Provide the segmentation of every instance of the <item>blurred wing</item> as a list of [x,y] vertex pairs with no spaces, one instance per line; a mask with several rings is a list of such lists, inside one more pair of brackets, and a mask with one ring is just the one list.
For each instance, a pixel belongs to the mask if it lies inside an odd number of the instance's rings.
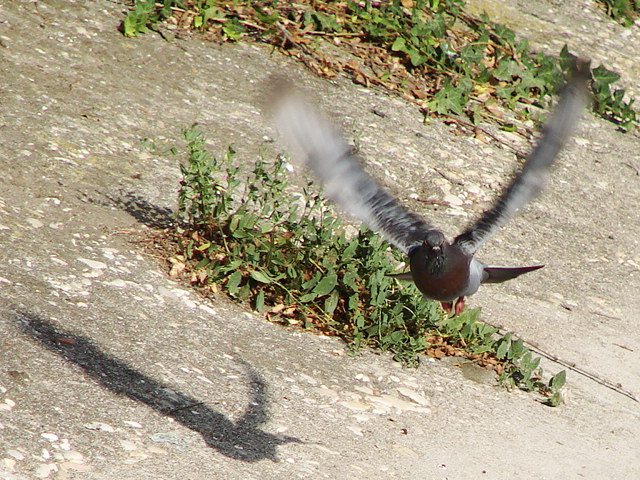
[[280,90],[274,103],[276,118],[281,131],[294,149],[294,156],[304,159],[305,164],[311,169],[322,183],[326,196],[351,215],[365,223],[373,230],[379,232],[392,244],[405,253],[421,243],[427,231],[432,229],[421,217],[399,204],[397,200],[371,178],[362,168],[358,157],[352,154],[349,146],[330,122],[312,106],[303,100],[298,92]]
[[472,254],[493,234],[524,206],[540,192],[546,180],[548,169],[567,140],[569,135],[579,118],[586,102],[586,81],[591,76],[588,64],[579,62],[578,66],[562,93],[554,113],[544,128],[541,137],[533,151],[529,155],[521,171],[516,177],[490,210],[486,211],[479,220],[459,236],[454,239],[454,243],[464,249],[467,253]]

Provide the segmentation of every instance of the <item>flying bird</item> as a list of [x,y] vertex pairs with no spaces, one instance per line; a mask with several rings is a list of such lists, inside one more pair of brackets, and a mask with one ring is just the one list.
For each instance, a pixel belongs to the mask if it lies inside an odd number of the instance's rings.
[[544,266],[502,267],[488,266],[475,258],[476,251],[504,224],[540,192],[546,180],[548,169],[566,142],[586,103],[586,84],[591,72],[586,62],[579,62],[563,90],[554,112],[543,130],[541,137],[518,173],[489,210],[485,211],[479,219],[451,241],[447,241],[443,233],[426,220],[401,204],[362,169],[360,159],[352,153],[352,149],[326,117],[304,100],[302,94],[293,88],[280,88],[275,96],[274,111],[279,128],[293,149],[294,157],[299,157],[314,173],[321,183],[326,196],[348,213],[384,236],[390,243],[408,256],[411,273],[393,275],[399,278],[413,281],[425,297],[439,301],[447,312],[458,314],[463,310],[466,297],[476,292],[482,283],[501,283]]

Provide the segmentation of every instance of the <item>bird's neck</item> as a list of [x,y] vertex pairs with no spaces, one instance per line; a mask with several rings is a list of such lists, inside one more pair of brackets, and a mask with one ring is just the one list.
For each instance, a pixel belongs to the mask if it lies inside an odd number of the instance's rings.
[[426,253],[425,263],[426,269],[429,274],[434,276],[438,276],[445,272],[445,267],[446,263],[445,261],[446,257],[443,245],[443,249],[439,251],[435,251],[431,250]]

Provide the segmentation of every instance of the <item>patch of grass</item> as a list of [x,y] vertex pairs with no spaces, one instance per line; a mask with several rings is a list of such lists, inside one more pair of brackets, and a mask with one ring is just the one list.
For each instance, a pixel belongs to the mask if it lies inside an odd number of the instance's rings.
[[157,24],[172,16],[172,7],[183,4],[182,0],[163,0],[159,4],[153,0],[135,0],[131,10],[127,14],[120,27],[121,32],[128,37],[133,37],[146,32],[150,29],[154,29]]
[[624,26],[631,26],[638,17],[640,13],[640,0],[597,0],[605,9],[608,15]]
[[[381,87],[418,104],[426,115],[446,116],[458,122],[465,117],[474,125],[489,120],[508,130],[515,128],[506,111],[520,104],[519,115],[530,115],[529,106],[540,104],[561,85],[566,73],[575,64],[575,57],[565,48],[555,57],[532,51],[526,39],[518,39],[513,31],[492,21],[485,15],[477,18],[466,13],[463,0],[321,1],[279,2],[275,0],[222,2],[215,0],[166,0],[156,4],[157,15],[147,14],[148,0],[137,0],[135,7],[125,20],[125,32],[145,28],[170,14],[169,21],[186,29],[196,29],[208,37],[221,41],[253,40],[269,43],[302,62],[318,75],[330,77],[340,73],[363,85]],[[593,69],[595,103],[594,112],[626,129],[637,120],[632,101],[625,100],[624,90],[615,88],[610,80],[616,74],[601,67]],[[140,3],[144,5],[142,14],[137,11]]]
[[401,255],[371,231],[363,230],[349,234],[329,205],[308,185],[301,191],[295,189],[286,181],[287,161],[280,156],[270,163],[258,157],[248,174],[242,175],[232,148],[218,159],[205,148],[205,139],[197,126],[184,130],[187,147],[187,160],[181,167],[183,178],[179,192],[179,214],[182,220],[178,235],[179,247],[170,260],[173,276],[185,276],[205,293],[222,292],[264,314],[272,321],[300,326],[343,338],[354,351],[366,346],[393,353],[394,357],[408,365],[416,364],[420,352],[433,357],[456,356],[468,358],[496,372],[503,384],[541,393],[550,401],[560,388],[558,379],[551,387],[543,383],[539,360],[519,341],[508,335],[500,336],[495,328],[478,321],[479,310],[466,311],[456,317],[447,317],[436,302],[424,299],[414,286],[403,284],[388,276],[402,260]]

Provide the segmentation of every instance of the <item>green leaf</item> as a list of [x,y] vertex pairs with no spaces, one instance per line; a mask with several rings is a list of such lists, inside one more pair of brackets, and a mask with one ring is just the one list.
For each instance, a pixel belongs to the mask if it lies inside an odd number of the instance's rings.
[[215,18],[218,10],[216,7],[211,6],[201,11],[201,14],[203,19],[203,23],[206,24],[210,19]]
[[518,77],[518,76],[522,75],[523,71],[521,67],[518,64],[518,63],[512,60],[502,60],[493,73],[494,77],[500,80],[504,80],[511,81],[514,76]]
[[206,241],[208,242],[205,242],[196,248],[199,251],[204,251],[210,248],[212,244],[211,243],[211,242]]
[[505,359],[509,348],[510,340],[505,336],[500,343],[496,351],[496,355],[498,359]]
[[316,286],[313,291],[317,296],[323,296],[328,294],[334,289],[337,284],[337,274],[326,274],[320,281]]
[[427,57],[415,49],[408,49],[407,53],[413,66],[416,67],[426,62],[427,61]]
[[268,284],[272,283],[272,279],[268,276],[262,272],[257,270],[254,270],[250,272],[250,277],[257,281],[261,283]]
[[596,68],[592,70],[592,72],[596,85],[603,87],[607,87],[620,79],[620,75],[616,73],[605,68],[605,67],[601,65]]
[[464,102],[464,90],[463,86],[456,87],[447,81],[443,87],[436,93],[431,101],[427,102],[428,108],[440,114],[448,114],[449,112],[453,112],[459,115],[463,114],[462,106]]
[[298,301],[301,303],[307,303],[313,301],[317,296],[315,293],[311,292],[312,293],[305,294],[298,298]]
[[551,378],[549,384],[551,388],[553,391],[557,391],[561,389],[565,384],[566,380],[566,371],[563,370]]
[[511,359],[516,359],[520,358],[524,351],[525,350],[524,343],[520,338],[516,341],[511,343],[509,350],[508,358]]
[[336,291],[333,291],[329,297],[325,300],[324,308],[325,312],[329,315],[333,315],[334,312],[336,308],[340,297]]
[[264,290],[260,290],[257,295],[255,299],[254,305],[254,309],[255,311],[259,311],[263,308],[264,304],[264,299],[265,297]]
[[322,277],[322,276],[321,272],[317,271],[316,271],[312,277],[312,278],[305,282],[301,285],[302,289],[306,290],[312,288],[319,282]]
[[139,26],[139,19],[138,15],[134,12],[129,12],[125,18],[123,22],[123,32],[125,36],[130,37],[135,37],[139,33],[145,32],[146,28],[143,24]]
[[393,43],[391,47],[392,52],[393,51],[400,51],[405,52],[407,51],[405,38],[398,36]]
[[224,33],[229,39],[234,41],[239,40],[246,31],[243,25],[238,22],[235,18],[227,18],[227,21],[223,24],[222,29]]
[[349,297],[348,304],[349,310],[352,312],[358,312],[359,310],[359,297],[358,293],[355,293]]
[[236,295],[239,289],[239,285],[242,279],[242,271],[237,270],[231,274],[228,278],[226,285],[227,289],[231,295]]

